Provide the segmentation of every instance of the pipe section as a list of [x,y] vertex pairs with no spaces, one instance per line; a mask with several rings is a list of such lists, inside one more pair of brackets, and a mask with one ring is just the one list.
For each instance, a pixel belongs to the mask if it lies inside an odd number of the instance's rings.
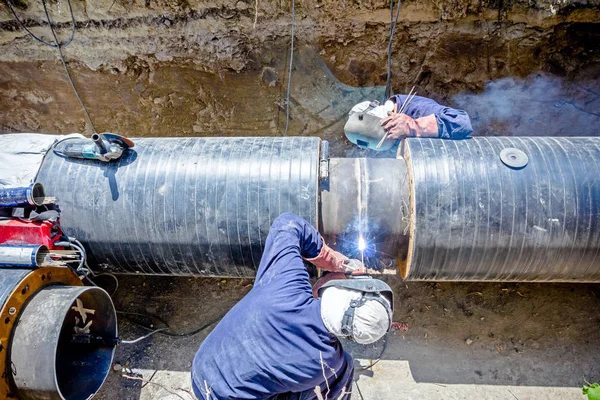
[[[116,344],[106,343],[117,338],[117,325],[115,309],[109,295],[102,289],[95,287],[69,287],[51,286],[43,289],[31,299],[23,311],[14,330],[10,351],[12,366],[12,379],[20,398],[24,400],[85,400],[90,398],[97,392],[107,376],[111,366]],[[89,343],[74,339],[83,335],[92,338]]]
[[42,205],[45,197],[45,190],[43,185],[37,182],[29,186],[23,187],[0,187],[0,207],[38,206]]
[[4,268],[8,267],[15,268],[32,267],[32,268],[41,266],[49,253],[48,247],[44,245],[8,245],[4,244],[0,246],[0,267]]
[[357,158],[353,159],[339,158],[331,158],[329,164],[329,180],[321,184],[320,221],[320,230],[327,243],[348,256],[360,259],[363,255],[358,248],[358,240],[361,235],[367,244],[364,253],[365,263],[369,268],[379,270],[396,268],[396,259],[405,260],[408,242],[408,192],[406,163],[402,160],[379,158],[375,159]]
[[240,277],[254,277],[259,264],[264,243],[272,221],[283,212],[294,212],[316,225],[320,139],[312,137],[258,137],[252,138],[135,138],[135,148],[128,149],[118,161],[107,163],[62,157],[49,151],[38,174],[38,180],[46,185],[47,192],[56,197],[61,209],[61,226],[64,232],[85,244],[91,266],[96,270],[107,270],[124,273]]
[[[420,280],[541,281],[571,281],[600,282],[600,138],[504,137],[476,137],[469,140],[409,139],[405,141],[404,155],[408,165],[411,203],[410,224],[410,243],[407,263],[401,272],[403,277]],[[522,161],[501,158],[504,149],[510,149],[509,154],[526,154]]]

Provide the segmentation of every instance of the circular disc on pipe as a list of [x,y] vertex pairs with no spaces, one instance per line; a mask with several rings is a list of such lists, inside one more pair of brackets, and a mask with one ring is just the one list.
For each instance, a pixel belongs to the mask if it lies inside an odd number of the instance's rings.
[[528,163],[528,157],[526,153],[518,149],[514,148],[506,148],[500,151],[500,158],[503,163],[509,167],[515,169],[519,169],[525,167]]

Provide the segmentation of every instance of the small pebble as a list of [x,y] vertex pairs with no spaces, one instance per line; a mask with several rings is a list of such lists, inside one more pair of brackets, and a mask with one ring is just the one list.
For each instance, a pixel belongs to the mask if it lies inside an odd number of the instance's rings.
[[117,371],[121,371],[123,368],[121,364],[117,363],[116,362],[113,366],[113,370],[119,372]]
[[467,345],[471,345],[473,342],[473,340],[469,338],[465,340],[465,342]]

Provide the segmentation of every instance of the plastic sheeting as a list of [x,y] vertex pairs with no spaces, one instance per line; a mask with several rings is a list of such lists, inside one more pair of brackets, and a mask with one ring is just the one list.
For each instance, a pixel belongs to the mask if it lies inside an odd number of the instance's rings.
[[27,186],[34,182],[44,157],[53,144],[66,138],[73,137],[84,137],[80,134],[60,135],[53,135],[30,133],[0,134],[0,186]]

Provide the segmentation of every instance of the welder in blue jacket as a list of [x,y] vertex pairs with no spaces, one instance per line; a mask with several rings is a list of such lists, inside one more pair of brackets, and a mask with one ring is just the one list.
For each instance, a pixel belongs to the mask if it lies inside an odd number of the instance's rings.
[[[391,290],[384,282],[367,277],[340,279],[365,267],[358,261],[349,259],[325,245],[318,231],[306,221],[294,214],[283,214],[274,221],[267,239],[253,289],[233,307],[203,342],[194,359],[192,370],[192,385],[195,395],[200,399],[317,399],[321,396],[330,400],[349,399],[351,390],[353,370],[352,358],[344,352],[338,337],[343,337],[364,344],[373,343],[382,337],[392,326],[393,301]],[[304,261],[310,262],[321,269],[334,272],[321,279],[312,289]]]
[[402,114],[397,112],[406,99],[407,95],[394,95],[383,105],[388,111],[389,116],[381,121],[381,125],[388,133],[388,138],[395,139],[406,137],[436,137],[447,139],[463,139],[469,136],[473,131],[470,119],[466,111],[456,109],[441,105],[432,99],[418,96],[414,96]]
[[386,151],[393,147],[397,140],[408,137],[420,137],[450,139],[465,139],[473,132],[469,115],[464,111],[441,105],[434,100],[414,95],[404,108],[401,108],[408,96],[404,95],[394,95],[382,105],[377,101],[364,101],[355,105],[350,111],[344,130],[346,137],[360,147],[381,151]]

